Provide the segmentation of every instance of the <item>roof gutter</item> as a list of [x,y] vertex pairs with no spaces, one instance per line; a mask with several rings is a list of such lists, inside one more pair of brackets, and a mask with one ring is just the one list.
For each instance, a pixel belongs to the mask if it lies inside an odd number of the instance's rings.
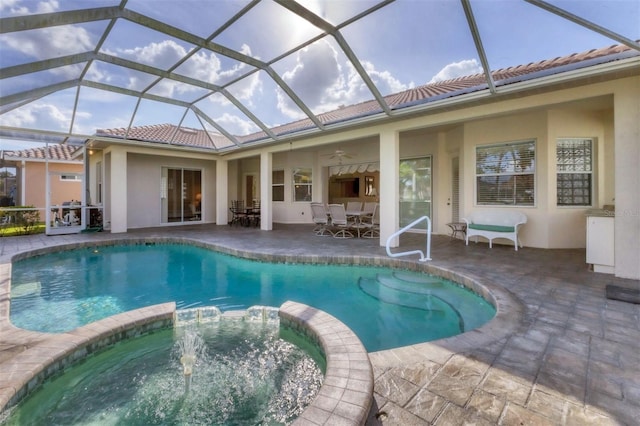
[[[625,55],[630,57],[608,62],[588,66],[584,68],[569,70],[565,70],[569,65],[549,70],[537,72],[526,76],[527,80],[522,80],[523,77],[501,80],[496,82],[496,93],[492,94],[487,88],[476,92],[419,104],[409,107],[394,110],[394,116],[398,117],[420,113],[457,105],[518,93],[583,79],[624,71],[630,71],[636,68],[640,68],[640,54],[634,51],[629,51],[633,53]],[[597,58],[592,61],[602,62],[602,58]],[[509,82],[518,79],[519,81]]]

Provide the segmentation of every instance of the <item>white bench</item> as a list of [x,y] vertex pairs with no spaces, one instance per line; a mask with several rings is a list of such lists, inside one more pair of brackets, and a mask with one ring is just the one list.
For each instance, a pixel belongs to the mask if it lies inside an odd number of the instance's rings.
[[466,236],[466,243],[468,246],[469,238],[474,236],[477,243],[477,237],[480,236],[488,239],[490,248],[492,248],[492,240],[498,238],[504,238],[513,241],[515,246],[515,250],[518,251],[518,244],[523,247],[518,238],[518,231],[527,221],[527,216],[521,212],[510,210],[479,210],[473,212],[463,219],[467,223]]

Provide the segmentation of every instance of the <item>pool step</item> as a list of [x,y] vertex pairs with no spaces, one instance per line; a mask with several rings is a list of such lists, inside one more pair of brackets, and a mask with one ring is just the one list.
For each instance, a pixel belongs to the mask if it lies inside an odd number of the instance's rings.
[[433,285],[437,285],[442,286],[443,283],[442,278],[430,275],[421,275],[408,273],[401,271],[393,271],[392,276],[400,280],[404,281],[418,284]]
[[389,288],[400,291],[419,294],[431,294],[435,288],[442,289],[444,285],[443,281],[438,280],[418,282],[419,281],[408,281],[397,277],[395,274],[391,276],[377,274],[376,280],[382,285]]
[[359,283],[360,288],[366,293],[375,298],[384,302],[400,306],[421,309],[427,311],[431,311],[434,315],[438,315],[442,316],[446,315],[447,305],[443,304],[441,299],[428,294],[420,295],[407,295],[407,293],[395,290],[380,284],[377,280],[368,278],[360,278]]
[[457,318],[458,326],[460,332],[464,332],[465,328],[465,322],[459,310],[441,296],[434,294],[434,288],[442,295],[446,292],[443,281],[431,281],[429,284],[425,279],[421,284],[414,281],[407,281],[396,276],[385,276],[378,274],[375,279],[361,277],[359,280],[359,286],[362,291],[371,296],[383,302],[395,305],[423,310],[429,312],[434,316],[443,317],[449,314]]

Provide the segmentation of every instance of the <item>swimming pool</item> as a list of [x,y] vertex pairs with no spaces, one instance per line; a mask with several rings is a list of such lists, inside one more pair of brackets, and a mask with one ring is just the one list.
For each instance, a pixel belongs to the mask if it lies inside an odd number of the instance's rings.
[[367,266],[271,263],[244,259],[185,244],[154,243],[82,248],[32,257],[15,262],[12,267],[11,322],[20,328],[48,332],[62,332],[114,314],[154,304],[175,301],[178,308],[215,305],[222,310],[243,309],[255,305],[279,306],[287,300],[297,301],[325,311],[338,318],[355,332],[370,352],[448,337],[480,326],[495,316],[495,308],[485,300],[467,289],[449,281],[422,273]]

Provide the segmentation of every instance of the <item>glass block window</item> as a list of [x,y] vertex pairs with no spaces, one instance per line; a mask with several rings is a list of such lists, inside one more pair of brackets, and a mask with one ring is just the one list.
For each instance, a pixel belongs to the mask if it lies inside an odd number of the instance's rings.
[[284,193],[285,195],[284,186],[284,170],[272,170],[272,201],[284,201]]
[[293,199],[295,201],[305,201],[310,202],[312,199],[312,168],[297,168],[293,170],[293,192],[294,190]]
[[573,139],[560,139],[557,141],[556,156],[557,178],[557,206],[590,206],[592,202],[593,139],[571,138]]
[[481,205],[500,205],[531,206],[535,205],[535,141],[531,141],[507,143],[498,145],[480,146],[476,147],[476,204]]

